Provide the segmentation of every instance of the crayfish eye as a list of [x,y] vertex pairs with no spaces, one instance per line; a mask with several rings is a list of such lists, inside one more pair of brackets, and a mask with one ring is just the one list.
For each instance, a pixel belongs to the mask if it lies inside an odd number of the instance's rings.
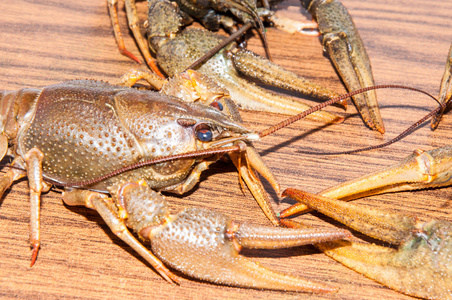
[[213,102],[209,105],[213,107],[214,107],[221,111],[223,111],[223,106],[220,102],[216,101]]
[[212,140],[212,132],[210,130],[206,129],[202,129],[198,131],[197,132],[196,134],[198,139],[202,141],[207,142]]
[[203,124],[202,124],[196,128],[196,135],[199,140],[204,142],[208,142],[212,140],[213,136],[213,134],[211,130],[207,125]]

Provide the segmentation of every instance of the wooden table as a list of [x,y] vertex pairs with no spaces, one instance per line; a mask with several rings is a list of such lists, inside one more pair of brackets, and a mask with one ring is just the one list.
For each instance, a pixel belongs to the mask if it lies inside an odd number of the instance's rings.
[[[52,191],[42,196],[42,247],[36,264],[30,269],[28,194],[27,181],[23,180],[14,185],[0,202],[0,295],[6,298],[131,298],[180,299],[261,298],[284,299],[300,298],[325,299],[405,299],[409,298],[380,285],[328,258],[311,246],[275,251],[245,251],[246,255],[270,267],[334,285],[340,288],[339,293],[328,295],[315,295],[246,289],[218,286],[184,277],[180,286],[169,285],[126,245],[112,234],[96,212],[82,207],[69,207],[62,205],[60,194]],[[26,87],[39,87],[76,78],[95,78],[113,82],[130,68],[139,67],[132,61],[119,55],[113,36],[105,1],[72,0],[24,1],[0,1],[0,89],[11,90]],[[438,129],[432,133],[427,123],[403,140],[384,149],[352,155],[324,156],[303,154],[298,151],[346,150],[379,143],[395,136],[435,107],[435,102],[422,95],[400,90],[381,90],[378,95],[387,132],[384,136],[365,127],[352,104],[346,113],[335,107],[327,109],[346,116],[344,124],[328,126],[304,120],[256,143],[257,148],[284,188],[295,187],[315,192],[397,162],[417,148],[429,149],[449,144],[452,118],[446,115]],[[452,36],[452,1],[388,0],[363,1],[343,0],[358,28],[370,56],[376,83],[409,85],[437,94]],[[270,225],[248,192],[242,194],[235,169],[226,163],[218,163],[205,173],[195,189],[183,197],[168,196],[174,212],[190,206],[200,206],[220,210],[238,220]],[[317,38],[292,35],[270,28],[267,35],[275,62],[341,93],[345,91],[329,60],[323,56],[321,44]],[[374,196],[356,201],[360,204],[414,214],[422,220],[437,218],[452,220],[451,188]],[[285,117],[280,115],[242,112],[247,127],[261,130]],[[121,25],[126,34],[126,45],[134,54],[139,55],[126,29],[124,6],[120,3]],[[330,220],[317,214],[298,217],[302,221],[319,226]],[[275,210],[279,211],[289,206],[291,199],[278,200],[273,194]],[[261,41],[256,37],[249,41],[249,48],[263,55]],[[138,3],[142,18],[147,5]],[[300,8],[290,8],[293,15],[299,16]]]

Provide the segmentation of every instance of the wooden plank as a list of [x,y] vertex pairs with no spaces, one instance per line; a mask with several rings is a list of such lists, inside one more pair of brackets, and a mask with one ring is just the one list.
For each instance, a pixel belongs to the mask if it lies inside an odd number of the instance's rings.
[[[29,268],[30,256],[28,240],[28,189],[26,181],[20,181],[0,200],[0,295],[5,298],[125,298],[152,297],[156,299],[241,298],[245,297],[283,299],[299,298],[300,294],[225,287],[197,281],[185,277],[179,287],[167,283],[127,246],[112,234],[96,212],[84,208],[64,207],[59,193],[51,191],[42,197],[42,247],[36,265]],[[103,1],[76,0],[72,1],[19,1],[0,3],[0,89],[11,90],[26,87],[39,87],[76,78],[96,78],[112,82],[136,64],[118,53],[110,25],[106,5]],[[452,118],[446,115],[437,131],[432,132],[427,124],[403,140],[384,149],[354,155],[334,156],[305,155],[299,151],[345,150],[379,143],[393,137],[435,107],[435,103],[424,96],[406,91],[385,90],[377,92],[387,132],[384,136],[366,129],[352,105],[346,113],[335,107],[327,109],[346,116],[346,121],[341,125],[325,126],[305,120],[262,140],[256,147],[280,181],[283,188],[294,187],[316,192],[341,182],[379,169],[400,160],[417,148],[428,149],[449,144]],[[452,36],[452,22],[449,13],[452,9],[452,1],[388,0],[363,1],[344,0],[360,32],[369,54],[377,84],[400,84],[413,86],[437,94]],[[301,295],[314,299],[409,299],[348,269],[326,257],[310,245],[287,250],[269,251],[245,251],[246,255],[272,268],[331,284],[340,288],[336,295]],[[183,197],[168,196],[174,212],[189,206],[200,206],[220,210],[238,220],[270,225],[248,192],[242,194],[235,169],[226,163],[218,163],[203,175],[200,183],[194,190]],[[318,38],[291,35],[271,28],[267,31],[274,60],[283,66],[340,92],[345,91],[329,60],[324,56]],[[452,220],[451,189],[442,189],[384,195],[361,199],[357,203],[414,214],[422,220],[437,218]],[[259,131],[285,117],[277,115],[244,112],[243,117],[247,126]],[[120,8],[121,25],[126,34],[126,45],[135,54],[140,55],[128,34],[122,2]],[[323,226],[328,220],[317,213],[298,218],[309,224]],[[297,6],[297,1],[281,6],[296,16],[307,16]],[[256,37],[249,40],[249,48],[263,55],[261,41]],[[279,211],[289,206],[290,199],[278,200],[273,194],[275,210]],[[145,16],[146,2],[140,2],[139,7],[141,17]]]

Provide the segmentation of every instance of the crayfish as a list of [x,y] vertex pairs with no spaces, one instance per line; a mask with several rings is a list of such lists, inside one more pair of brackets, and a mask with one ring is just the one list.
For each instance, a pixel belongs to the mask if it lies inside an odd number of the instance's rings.
[[[296,229],[240,224],[217,212],[201,208],[187,209],[175,215],[170,214],[166,200],[159,192],[163,191],[182,194],[192,189],[198,181],[200,174],[223,155],[228,154],[239,170],[241,176],[264,210],[269,209],[263,186],[254,171],[264,176],[279,194],[279,185],[250,143],[263,136],[240,125],[236,107],[223,88],[212,86],[212,81],[192,71],[179,75],[167,82],[148,72],[131,71],[121,79],[122,86],[91,80],[75,80],[38,89],[24,89],[0,94],[2,116],[0,146],[2,155],[8,154],[14,157],[11,168],[0,180],[0,189],[2,193],[20,178],[28,177],[31,205],[30,232],[33,266],[40,246],[40,194],[50,189],[52,185],[63,188],[62,199],[68,205],[83,205],[97,211],[112,231],[139,254],[167,281],[177,283],[179,278],[165,266],[169,266],[189,276],[221,284],[257,288],[317,292],[332,292],[336,288],[270,270],[237,254],[242,247],[275,249],[347,237],[350,233],[346,230]],[[142,77],[154,87],[161,89],[161,93],[128,88]],[[144,241],[150,240],[151,252],[126,228],[130,228]],[[275,213],[266,211],[271,219]]]
[[[214,79],[229,90],[233,99],[241,108],[288,114],[295,114],[305,109],[299,102],[290,98],[278,96],[254,85],[246,80],[246,75],[266,84],[293,91],[322,100],[327,100],[337,96],[334,92],[310,82],[247,50],[241,49],[234,44],[228,46],[206,62],[197,62],[225,40],[223,36],[206,30],[183,28],[195,19],[199,20],[208,30],[217,30],[221,25],[230,30],[237,21],[257,26],[265,42],[266,40],[261,19],[270,20],[272,15],[268,2],[258,9],[254,1],[226,1],[148,0],[149,11],[146,28],[149,47],[139,30],[139,20],[134,0],[125,0],[129,24],[136,41],[148,64],[156,73],[162,76],[159,67],[169,76],[173,76],[188,68],[195,68],[204,74]],[[323,41],[324,48],[328,53],[334,65],[350,92],[365,87],[374,86],[374,81],[368,56],[357,30],[346,8],[338,1],[309,1],[300,1],[317,21]],[[364,121],[369,127],[384,134],[385,130],[374,90],[352,97]],[[136,60],[125,48],[119,28],[116,10],[117,0],[107,0],[118,47],[122,53]],[[148,48],[155,54],[156,60],[152,58]],[[270,1],[271,5],[280,1]]]
[[[336,93],[309,81],[247,50],[242,49],[233,43],[215,55],[196,70],[214,80],[229,91],[232,99],[243,109],[266,111],[285,114],[296,114],[310,108],[295,98],[274,93],[260,87],[249,81],[246,77],[252,77],[266,84],[301,93],[311,97],[326,100],[336,97]],[[169,77],[175,76],[186,69],[195,61],[222,41],[226,37],[203,29],[185,28],[177,7],[166,1],[154,1],[149,3],[147,34],[150,48],[155,55],[159,66]],[[130,25],[135,35],[141,50],[149,52],[148,48],[137,26],[138,22],[135,9],[132,1],[127,1],[126,5],[128,12]],[[322,112],[311,117],[324,122],[338,121],[338,117],[329,113]],[[116,17],[114,3],[109,3],[109,7],[112,18]],[[112,22],[117,33],[117,20]],[[159,73],[157,66],[156,66],[152,68]]]

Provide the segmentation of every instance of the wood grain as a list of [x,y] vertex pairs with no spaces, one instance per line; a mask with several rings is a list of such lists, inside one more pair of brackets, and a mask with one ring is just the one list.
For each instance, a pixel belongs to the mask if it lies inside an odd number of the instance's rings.
[[[169,285],[126,245],[113,235],[95,212],[85,208],[63,206],[59,193],[51,191],[42,197],[42,247],[36,264],[31,269],[28,236],[28,187],[26,181],[19,181],[0,201],[0,295],[4,298],[130,298],[145,297],[159,299],[227,299],[255,298],[290,299],[294,298],[329,299],[410,299],[354,272],[326,257],[311,246],[275,251],[245,251],[244,254],[273,268],[331,284],[340,288],[339,293],[328,295],[312,295],[225,287],[197,281],[184,277],[180,286]],[[115,82],[118,77],[137,64],[119,54],[113,37],[105,1],[73,0],[45,0],[27,1],[0,1],[0,89],[10,90],[26,87],[39,87],[76,78],[94,78]],[[341,182],[379,169],[400,160],[417,148],[428,149],[449,144],[452,118],[446,115],[438,129],[432,132],[427,124],[403,140],[384,149],[354,155],[334,156],[306,155],[299,151],[345,150],[379,143],[393,137],[435,107],[435,103],[424,96],[406,91],[381,90],[378,95],[387,132],[384,136],[366,129],[352,105],[346,113],[335,107],[327,109],[346,116],[346,121],[341,125],[327,126],[305,120],[264,139],[256,147],[284,187],[297,187],[314,193]],[[376,84],[400,84],[413,86],[437,94],[452,36],[452,1],[414,0],[376,0],[372,1],[344,0],[358,28],[371,59]],[[174,212],[189,206],[200,206],[220,210],[238,220],[270,225],[248,192],[242,194],[235,169],[226,163],[218,163],[203,175],[200,184],[184,197],[167,196]],[[322,46],[317,38],[292,35],[270,28],[267,33],[274,60],[283,66],[340,92],[346,91],[328,59],[322,54]],[[451,188],[376,196],[355,201],[360,204],[417,215],[422,220],[437,218],[452,221]],[[247,126],[259,131],[284,118],[278,115],[242,112]],[[135,54],[140,55],[126,28],[124,8],[120,3],[121,25],[125,32],[127,47]],[[313,213],[298,219],[313,225],[324,226],[329,219]],[[296,17],[304,18],[306,13],[287,3],[281,7]],[[249,41],[249,49],[264,54],[259,38],[255,37]],[[275,210],[279,211],[289,206],[290,199],[278,200],[273,194]],[[140,15],[144,16],[146,2],[139,4]]]

